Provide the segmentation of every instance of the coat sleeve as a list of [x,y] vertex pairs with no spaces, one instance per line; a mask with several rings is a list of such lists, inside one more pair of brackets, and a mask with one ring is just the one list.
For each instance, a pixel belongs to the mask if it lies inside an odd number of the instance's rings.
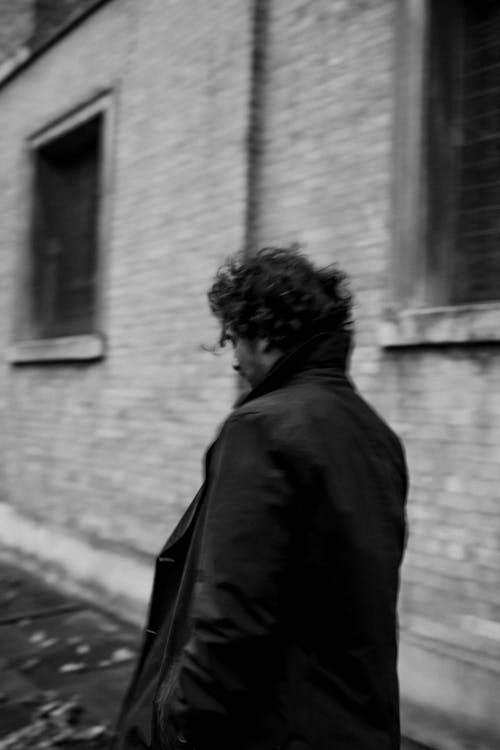
[[175,727],[173,747],[182,746],[177,738],[187,738],[187,745],[202,750],[209,747],[236,747],[236,739],[252,725],[252,718],[260,714],[266,701],[266,689],[272,684],[273,672],[278,667],[283,623],[281,616],[289,578],[287,574],[293,537],[294,498],[293,483],[282,465],[280,452],[272,447],[270,439],[258,415],[231,416],[223,432],[221,451],[209,485],[198,576],[192,604],[192,632],[178,666],[177,678],[168,698],[168,706],[159,706],[161,721],[168,724],[168,736]]

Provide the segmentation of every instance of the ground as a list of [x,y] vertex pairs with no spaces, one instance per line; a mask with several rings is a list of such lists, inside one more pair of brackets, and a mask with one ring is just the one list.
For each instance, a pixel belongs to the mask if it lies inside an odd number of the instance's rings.
[[[138,630],[102,611],[98,607],[62,592],[29,573],[0,561],[0,750],[107,750],[122,697],[131,676],[141,635]],[[401,750],[429,750],[404,739]]]
[[99,750],[108,747],[111,732],[123,694],[131,674],[140,637],[138,631],[94,607],[44,584],[30,574],[3,563],[0,567],[0,686],[0,750],[49,750],[53,748],[92,748]]

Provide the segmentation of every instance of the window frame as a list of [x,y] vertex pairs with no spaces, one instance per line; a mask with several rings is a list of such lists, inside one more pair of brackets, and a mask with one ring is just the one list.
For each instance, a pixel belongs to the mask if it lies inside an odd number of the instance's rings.
[[[19,293],[14,301],[15,317],[11,342],[7,354],[7,360],[14,365],[40,362],[100,360],[105,356],[106,344],[103,330],[105,321],[104,284],[106,273],[110,223],[110,200],[112,177],[112,161],[111,157],[114,116],[114,98],[111,90],[106,90],[81,105],[62,115],[30,136],[24,145],[29,172],[28,182],[30,213],[29,230],[26,234],[22,268],[18,282]],[[99,201],[97,211],[97,233],[94,331],[86,333],[48,338],[37,334],[33,318],[30,278],[33,266],[31,242],[35,212],[35,184],[37,153],[43,147],[84,125],[98,115],[102,117],[101,136],[101,150],[99,170]]]
[[446,265],[451,262],[449,244],[441,242],[433,260],[441,269],[442,273],[432,276],[429,272],[428,201],[425,161],[426,106],[430,25],[430,0],[400,0],[397,5],[396,18],[396,37],[394,67],[395,75],[395,107],[393,149],[392,230],[390,303],[384,311],[379,330],[379,342],[384,347],[393,347],[500,342],[500,300],[457,305],[446,304],[446,294],[441,281],[446,278]]

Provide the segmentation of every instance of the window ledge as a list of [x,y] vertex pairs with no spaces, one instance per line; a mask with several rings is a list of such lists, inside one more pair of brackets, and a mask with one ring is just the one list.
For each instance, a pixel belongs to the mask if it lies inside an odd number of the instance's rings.
[[12,364],[20,364],[50,362],[92,361],[102,359],[105,353],[105,346],[103,337],[99,334],[87,334],[74,336],[20,341],[13,343],[9,348],[6,359]]
[[397,310],[391,309],[386,311],[379,329],[379,343],[386,348],[432,345],[469,344],[500,342],[500,302],[450,307]]

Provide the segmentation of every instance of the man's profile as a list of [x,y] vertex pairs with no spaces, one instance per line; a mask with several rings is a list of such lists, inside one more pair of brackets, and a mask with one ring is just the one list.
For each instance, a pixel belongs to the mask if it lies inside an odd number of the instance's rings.
[[397,594],[405,537],[406,465],[400,441],[378,414],[361,398],[346,373],[352,335],[351,298],[344,275],[334,266],[318,269],[296,248],[266,248],[252,256],[236,255],[220,268],[208,296],[211,309],[220,323],[220,344],[233,344],[236,368],[252,387],[233,409],[207,453],[203,485],[159,555],[143,649],[120,716],[116,749],[277,750],[396,750],[400,745],[397,667]]

